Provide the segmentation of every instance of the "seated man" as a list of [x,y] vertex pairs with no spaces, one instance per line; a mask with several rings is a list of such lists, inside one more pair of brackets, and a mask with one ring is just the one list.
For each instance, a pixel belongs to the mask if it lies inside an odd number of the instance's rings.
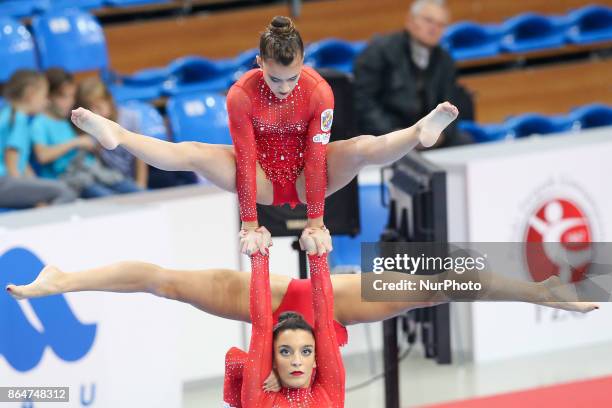
[[[460,88],[456,82],[454,62],[448,53],[438,45],[450,17],[443,0],[415,0],[408,13],[404,30],[394,33],[374,38],[365,50],[356,60],[354,69],[355,79],[355,110],[359,123],[360,132],[378,136],[413,124],[439,103],[448,100],[456,104],[456,95],[460,93]],[[471,138],[458,132],[455,122],[446,129],[433,147],[453,146],[471,143]]]

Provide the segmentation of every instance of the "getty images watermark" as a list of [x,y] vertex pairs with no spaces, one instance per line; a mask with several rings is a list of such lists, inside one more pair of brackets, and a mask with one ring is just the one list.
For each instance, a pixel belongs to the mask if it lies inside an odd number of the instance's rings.
[[414,243],[362,243],[362,297],[368,301],[414,301],[425,302],[501,300],[510,301],[590,301],[605,302],[611,300],[612,284],[612,243],[590,243],[577,245],[562,243]]
[[[430,276],[432,271],[452,271],[459,276],[467,271],[484,271],[486,267],[486,255],[474,257],[468,256],[446,257],[421,254],[416,256],[397,253],[393,256],[377,256],[372,261],[372,273],[379,275],[388,271],[394,271],[412,275],[422,275],[427,272]],[[397,282],[386,282],[382,279],[374,279],[373,290],[406,290],[410,291],[419,290],[482,290],[481,282],[465,281],[459,281],[458,279],[446,278],[442,280],[432,279],[421,279],[415,280],[401,279]]]

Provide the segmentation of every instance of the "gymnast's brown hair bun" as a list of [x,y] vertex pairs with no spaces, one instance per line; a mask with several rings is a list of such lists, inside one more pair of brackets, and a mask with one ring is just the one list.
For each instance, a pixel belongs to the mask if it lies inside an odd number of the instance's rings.
[[295,31],[295,27],[291,19],[287,17],[283,16],[275,16],[270,23],[268,29],[276,35],[289,35]]
[[279,317],[278,322],[273,330],[273,338],[274,340],[283,332],[287,330],[304,330],[310,333],[314,336],[314,332],[312,327],[305,320],[301,314],[291,311],[287,311],[282,313]]
[[296,57],[302,58],[304,53],[304,47],[301,35],[290,18],[282,16],[275,16],[260,37],[260,55],[264,60],[271,59],[283,65],[287,66],[291,64]]

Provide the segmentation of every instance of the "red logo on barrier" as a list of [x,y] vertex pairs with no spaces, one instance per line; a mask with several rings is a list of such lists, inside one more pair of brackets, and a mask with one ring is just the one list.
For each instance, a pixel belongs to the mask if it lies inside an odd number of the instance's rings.
[[542,281],[553,275],[558,275],[563,282],[576,282],[583,279],[588,269],[592,254],[592,247],[591,243],[592,235],[588,220],[584,213],[576,204],[565,199],[553,199],[544,203],[529,218],[525,241],[529,243],[526,250],[526,259],[529,272],[535,281]]

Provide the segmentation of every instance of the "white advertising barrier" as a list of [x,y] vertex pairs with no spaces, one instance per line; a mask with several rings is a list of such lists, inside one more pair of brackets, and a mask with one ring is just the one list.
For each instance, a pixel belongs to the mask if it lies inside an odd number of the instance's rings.
[[[612,171],[612,128],[600,128],[577,133],[529,138],[513,142],[461,147],[426,154],[427,159],[447,170],[447,202],[449,225],[449,241],[454,242],[587,242],[606,242],[612,239],[612,191],[608,180]],[[454,304],[455,317],[453,335],[455,350],[468,356],[478,362],[512,357],[525,354],[558,350],[612,340],[612,303],[601,303],[601,309],[585,315],[560,311],[528,304],[507,302],[499,303],[482,302],[470,304]],[[513,259],[519,275],[528,276],[525,257]],[[561,272],[561,277],[567,281],[568,277]],[[548,259],[551,264],[555,265],[555,259]]]
[[[145,194],[49,209],[11,214],[0,217],[0,279],[2,286],[0,297],[0,386],[70,386],[70,407],[152,407],[177,408],[181,406],[183,381],[193,378],[219,377],[223,374],[225,350],[241,342],[242,324],[208,315],[190,306],[146,294],[121,294],[94,292],[81,292],[16,302],[3,290],[7,282],[25,283],[33,279],[44,264],[55,265],[67,271],[75,271],[125,260],[140,260],[173,268],[200,269],[214,267],[237,269],[237,221],[235,196],[224,193],[207,192],[195,187],[172,193]],[[22,406],[17,403],[8,406]]]

